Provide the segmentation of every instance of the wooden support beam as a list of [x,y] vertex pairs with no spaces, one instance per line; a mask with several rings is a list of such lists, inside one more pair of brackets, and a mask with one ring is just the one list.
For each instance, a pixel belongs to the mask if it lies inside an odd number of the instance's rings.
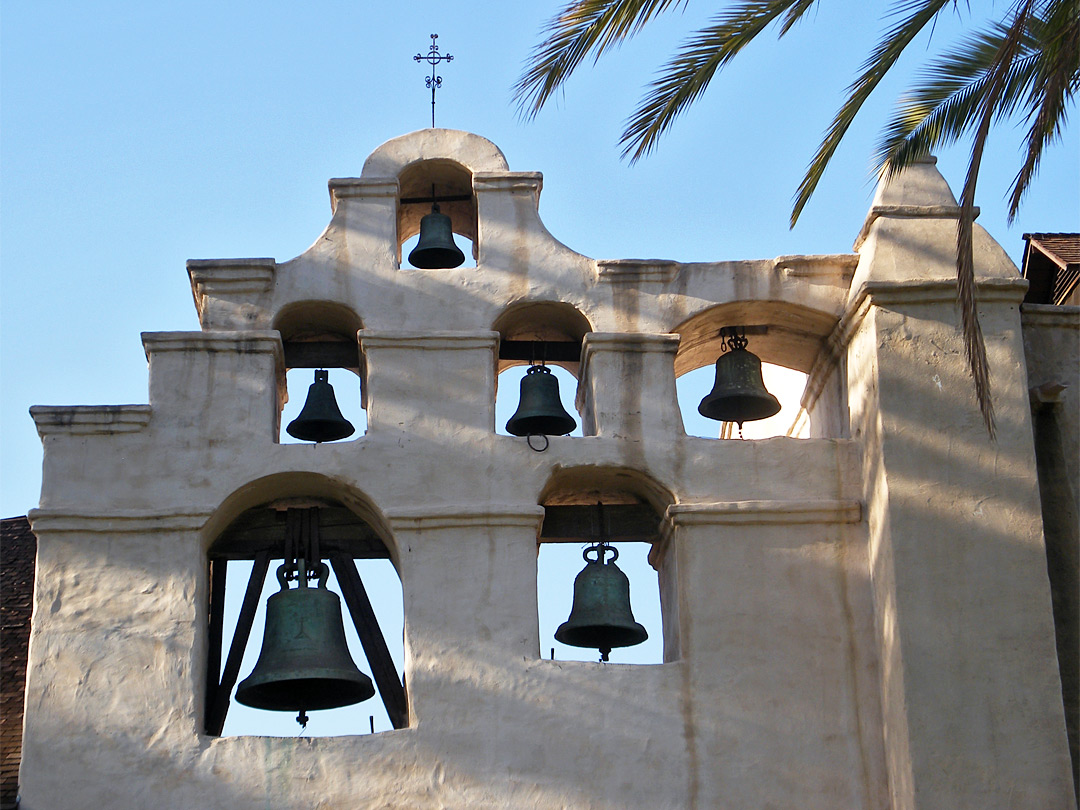
[[226,577],[228,561],[224,559],[208,560],[209,577],[208,634],[208,651],[206,667],[206,687],[204,699],[204,718],[208,727],[212,709],[220,684]]
[[[259,551],[268,550],[278,559],[286,549],[287,529],[287,513],[295,510],[265,508],[249,510],[237,518],[214,543],[208,554],[214,559],[252,559]],[[319,541],[323,558],[336,553],[359,559],[390,559],[389,551],[376,533],[347,508],[338,506],[324,506],[319,508]]]
[[220,736],[230,703],[230,696],[238,677],[240,668],[262,591],[270,559],[270,552],[263,550],[256,555],[235,630],[221,681],[214,695],[207,723],[207,733],[213,736]]
[[580,358],[582,345],[580,341],[529,341],[501,340],[499,346],[499,359],[503,360],[547,362],[579,362]]
[[358,342],[336,341],[285,341],[283,345],[284,361],[286,368],[307,368],[328,369],[339,368],[360,372],[360,355]]
[[[562,505],[558,506],[546,506],[540,537],[541,542],[594,542],[599,538],[598,511],[596,505]],[[652,507],[645,504],[605,504],[603,510],[607,531],[607,539],[612,542],[623,541],[636,541],[653,542],[659,538],[659,517]]]
[[406,694],[365,590],[353,559],[340,554],[333,554],[330,559],[365,653],[372,670],[373,677],[391,722],[395,729],[405,728],[408,724],[408,711]]

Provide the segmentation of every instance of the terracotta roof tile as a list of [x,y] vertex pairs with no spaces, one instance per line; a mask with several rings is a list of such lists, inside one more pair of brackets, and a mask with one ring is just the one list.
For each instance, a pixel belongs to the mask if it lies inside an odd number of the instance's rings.
[[18,791],[18,773],[20,764],[27,657],[32,608],[36,550],[36,540],[26,516],[0,520],[0,808],[15,808]]

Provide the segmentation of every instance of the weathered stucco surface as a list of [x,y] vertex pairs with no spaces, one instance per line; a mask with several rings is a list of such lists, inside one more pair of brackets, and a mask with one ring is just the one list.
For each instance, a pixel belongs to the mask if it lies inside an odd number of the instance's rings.
[[[360,178],[331,181],[332,221],[308,252],[288,262],[260,259],[190,262],[189,271],[203,332],[144,334],[150,369],[150,405],[33,408],[46,451],[41,506],[31,514],[39,550],[22,775],[23,808],[568,808],[1067,808],[1073,800],[1045,556],[1019,304],[1024,286],[1001,249],[979,230],[976,265],[999,424],[998,442],[988,440],[969,390],[950,286],[955,203],[932,163],[922,164],[879,193],[855,254],[701,264],[589,259],[556,242],[539,219],[540,174],[511,172],[494,144],[468,133],[428,130],[389,141],[370,157]],[[333,500],[350,508],[385,540],[403,583],[409,727],[372,735],[314,739],[207,736],[203,731],[207,645],[207,549],[236,515],[274,499],[304,496]],[[544,494],[553,480],[586,482],[622,480],[664,518],[651,558],[660,575],[666,663],[642,667],[542,660],[537,629],[536,557]],[[532,301],[572,305],[587,320],[577,396],[586,436],[552,438],[545,454],[494,430],[494,396],[502,315]],[[763,359],[811,372],[804,405],[816,438],[721,441],[685,436],[675,397],[675,375],[716,359],[720,326],[767,326],[751,346]],[[356,329],[369,429],[355,440],[315,446],[278,444],[285,365],[281,334],[298,330],[298,312],[334,333]],[[472,201],[454,210],[455,225],[476,236],[476,268],[400,270],[400,241],[413,225],[397,199],[428,170],[451,185],[469,177]]]

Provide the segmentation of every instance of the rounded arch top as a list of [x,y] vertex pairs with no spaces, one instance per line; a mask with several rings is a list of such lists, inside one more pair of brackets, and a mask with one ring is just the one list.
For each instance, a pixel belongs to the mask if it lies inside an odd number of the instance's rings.
[[720,353],[721,329],[725,327],[744,327],[749,344],[747,348],[766,362],[809,373],[825,341],[837,323],[836,315],[789,302],[770,300],[740,300],[714,305],[696,313],[671,330],[682,337],[675,360],[675,372],[677,376],[714,362]]
[[244,483],[224,498],[205,525],[203,532],[206,548],[211,551],[223,542],[229,542],[228,533],[248,511],[262,507],[283,509],[293,506],[328,506],[348,513],[372,532],[384,546],[395,566],[398,562],[398,551],[384,515],[366,494],[340,479],[311,472],[285,472],[273,474]]
[[355,341],[358,330],[364,329],[362,319],[354,310],[347,306],[336,302],[317,300],[296,301],[286,305],[273,317],[272,328],[280,332],[283,341],[298,340],[310,340],[326,336]]
[[498,147],[487,139],[469,132],[437,128],[420,130],[389,140],[372,152],[365,162],[361,176],[365,178],[400,177],[407,167],[417,162],[440,160],[450,160],[460,165],[471,174],[482,172],[507,172],[509,168],[506,158]]
[[605,465],[581,465],[555,469],[540,493],[539,503],[544,506],[596,505],[597,501],[612,505],[618,504],[625,505],[642,504],[650,507],[661,518],[668,507],[676,502],[675,496],[670,489],[644,472],[626,467]]
[[[564,367],[577,377],[582,340],[593,328],[587,317],[573,304],[557,301],[529,300],[515,303],[506,308],[495,320],[491,328],[499,333],[501,341],[532,343],[548,347],[559,355],[512,359],[500,358],[499,365],[500,372],[511,366],[535,360],[549,362]],[[569,351],[570,355],[563,357],[562,351]]]

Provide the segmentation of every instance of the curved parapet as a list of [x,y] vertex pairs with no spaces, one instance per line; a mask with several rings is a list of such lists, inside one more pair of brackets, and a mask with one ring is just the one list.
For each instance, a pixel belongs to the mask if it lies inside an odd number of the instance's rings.
[[443,129],[423,129],[391,139],[375,149],[364,163],[361,175],[365,179],[397,177],[413,163],[452,156],[453,160],[471,173],[509,171],[509,166],[501,150],[491,141],[478,135],[463,131]]

